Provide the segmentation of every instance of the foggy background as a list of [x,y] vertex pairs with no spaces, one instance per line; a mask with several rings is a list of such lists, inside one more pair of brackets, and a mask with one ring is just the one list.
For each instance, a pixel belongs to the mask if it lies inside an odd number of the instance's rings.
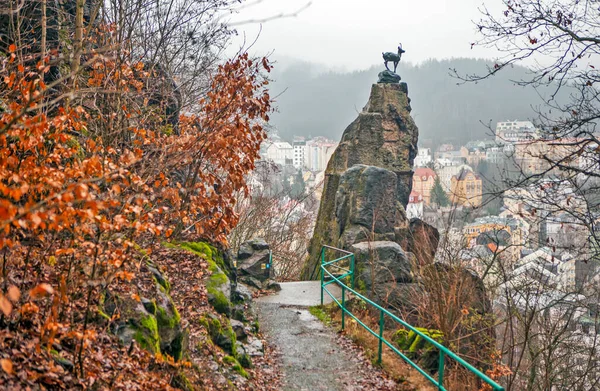
[[[493,65],[497,50],[470,45],[477,40],[475,21],[480,19],[479,8],[484,6],[482,0],[437,0],[416,2],[383,0],[359,1],[328,0],[296,1],[263,0],[243,7],[230,18],[238,31],[234,46],[251,46],[250,54],[267,56],[276,63],[272,74],[271,95],[276,97],[277,112],[272,115],[272,123],[282,138],[290,140],[295,136],[324,136],[338,140],[344,130],[366,103],[372,83],[377,82],[377,74],[384,69],[381,51],[395,51],[400,41],[406,51],[397,72],[408,85],[413,110],[412,115],[420,130],[419,143],[427,145],[447,142],[463,144],[467,141],[492,137],[487,125],[510,119],[532,119],[541,100],[535,89],[516,86],[513,81],[526,77],[527,68],[515,67],[480,83],[464,84],[450,75],[450,68],[462,74],[484,73],[487,65]],[[498,14],[503,10],[501,0],[486,0],[484,5]]]

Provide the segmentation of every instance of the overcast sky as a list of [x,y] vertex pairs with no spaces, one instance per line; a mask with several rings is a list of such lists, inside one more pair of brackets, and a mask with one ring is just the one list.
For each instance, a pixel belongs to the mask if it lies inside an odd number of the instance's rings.
[[[288,56],[312,62],[321,63],[339,70],[352,70],[363,69],[380,62],[382,51],[395,51],[400,41],[406,51],[402,60],[418,63],[430,58],[473,57],[494,58],[494,51],[476,47],[471,50],[470,43],[476,40],[476,29],[472,21],[481,19],[479,9],[484,2],[490,10],[502,10],[501,0],[312,0],[312,4],[295,17],[278,19],[262,23],[262,30],[251,52],[259,56],[274,50],[275,57]],[[231,18],[232,22],[255,20],[282,13],[292,13],[307,4],[307,0],[247,0],[257,4],[241,9],[239,13]],[[240,34],[234,41],[234,45],[239,47],[244,35],[247,41],[253,41],[258,34],[261,23],[246,23],[236,26]]]

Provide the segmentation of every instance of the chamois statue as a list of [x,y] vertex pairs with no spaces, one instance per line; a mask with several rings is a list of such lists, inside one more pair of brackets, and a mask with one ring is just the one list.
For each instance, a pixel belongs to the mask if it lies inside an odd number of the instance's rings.
[[394,63],[394,71],[392,72],[396,73],[396,69],[401,59],[402,54],[406,52],[402,48],[402,44],[400,43],[398,47],[398,51],[397,53],[391,52],[382,52],[383,57],[384,61],[384,65],[389,72],[390,70],[388,66],[388,62],[391,61]]

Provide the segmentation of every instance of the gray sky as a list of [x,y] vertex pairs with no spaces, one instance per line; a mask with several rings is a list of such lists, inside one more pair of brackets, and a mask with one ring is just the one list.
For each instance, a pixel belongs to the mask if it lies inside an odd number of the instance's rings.
[[[470,43],[477,39],[476,29],[472,21],[481,19],[479,9],[484,0],[313,0],[311,6],[294,17],[274,20],[262,24],[262,32],[250,53],[263,55],[271,51],[275,51],[275,57],[286,56],[323,64],[339,70],[352,70],[363,69],[380,62],[382,51],[395,51],[400,41],[406,51],[402,60],[418,63],[430,58],[473,57],[494,58],[494,51],[483,48],[470,49]],[[269,0],[255,1],[249,0],[253,5],[241,9],[238,15],[231,18],[232,22],[255,20],[282,13],[292,13],[306,4],[308,0]],[[241,35],[234,40],[234,46],[240,47],[245,32],[247,41],[253,41],[260,30],[260,23],[250,23],[236,26]],[[498,11],[502,9],[501,0],[485,0],[489,9]]]

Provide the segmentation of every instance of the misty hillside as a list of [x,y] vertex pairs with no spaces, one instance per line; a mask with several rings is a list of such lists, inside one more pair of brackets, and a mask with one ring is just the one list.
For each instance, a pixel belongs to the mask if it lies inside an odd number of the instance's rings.
[[[518,80],[527,77],[527,69],[520,67],[504,70],[502,74],[478,83],[459,84],[458,80],[450,76],[449,69],[456,69],[462,74],[483,73],[487,61],[472,59],[453,59],[449,60],[430,60],[418,65],[406,63],[399,66],[398,72],[409,87],[409,95],[412,100],[413,116],[420,130],[420,144],[431,140],[436,144],[443,142],[454,142],[461,143],[473,139],[490,138],[489,131],[481,122],[486,123],[510,119],[526,119],[534,116],[534,108],[542,102],[535,90],[514,85],[510,80]],[[272,116],[272,123],[278,130],[281,137],[290,140],[294,136],[316,136],[321,135],[338,140],[345,128],[355,117],[367,101],[371,85],[376,82],[378,72],[384,69],[383,65],[377,65],[367,70],[348,73],[327,71],[321,66],[287,58],[279,60],[273,73],[272,96],[276,96],[277,113]]]

